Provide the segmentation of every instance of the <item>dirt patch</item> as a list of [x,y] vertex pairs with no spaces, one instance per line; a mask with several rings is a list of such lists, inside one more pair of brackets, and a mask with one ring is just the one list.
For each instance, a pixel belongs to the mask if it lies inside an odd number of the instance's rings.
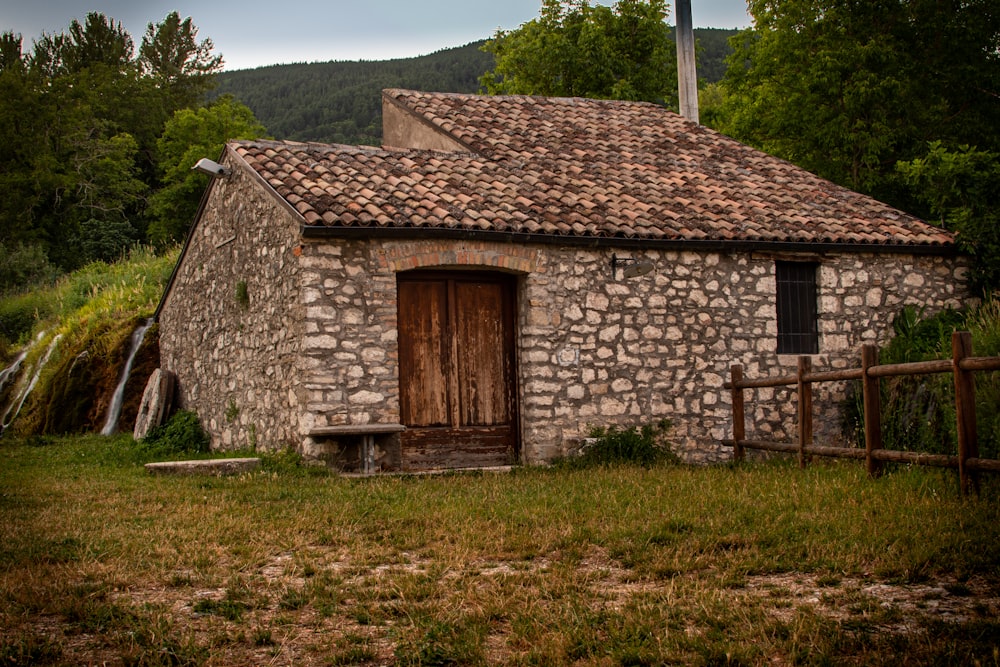
[[[943,622],[958,623],[982,616],[996,616],[1000,611],[1000,590],[996,582],[978,576],[961,581],[955,578],[943,578],[932,582],[912,583],[888,583],[859,578],[822,576],[796,573],[748,577],[744,590],[734,591],[734,595],[751,596],[775,601],[774,615],[789,616],[791,610],[806,607],[833,620],[843,621],[860,614],[872,616],[880,612],[909,619],[920,617],[930,617]],[[890,629],[905,632],[912,628],[906,622],[888,624]]]
[[[1000,616],[1000,582],[977,577],[966,580],[947,578],[919,583],[892,583],[867,578],[795,573],[747,576],[742,580],[714,586],[712,572],[681,574],[665,579],[642,579],[596,546],[570,565],[556,557],[502,562],[472,560],[451,568],[411,553],[398,553],[393,562],[377,564],[356,563],[335,548],[315,547],[306,555],[283,551],[248,571],[234,572],[228,581],[207,585],[195,571],[176,571],[161,581],[108,592],[109,609],[128,610],[124,619],[107,616],[105,626],[82,632],[56,616],[31,619],[35,632],[62,638],[62,659],[70,663],[120,662],[123,655],[144,651],[143,641],[158,641],[169,650],[198,652],[198,661],[208,665],[257,664],[279,665],[396,664],[401,643],[416,633],[422,600],[431,605],[451,605],[460,612],[468,603],[461,591],[501,590],[504,582],[528,585],[555,569],[572,567],[570,578],[594,608],[613,613],[622,610],[639,596],[669,592],[676,587],[697,586],[733,605],[762,610],[777,621],[788,622],[802,613],[813,614],[839,624],[862,623],[871,631],[904,635],[926,627],[929,622],[961,623],[971,619]],[[509,617],[493,621],[481,645],[490,664],[517,660]],[[697,636],[704,629],[688,618],[688,631]]]

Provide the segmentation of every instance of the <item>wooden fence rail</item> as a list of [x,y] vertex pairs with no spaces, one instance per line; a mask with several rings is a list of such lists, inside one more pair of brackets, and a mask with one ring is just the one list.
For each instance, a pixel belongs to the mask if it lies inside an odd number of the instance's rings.
[[[799,466],[805,466],[808,457],[816,456],[863,459],[870,475],[880,475],[884,462],[897,462],[958,469],[962,494],[979,491],[978,471],[1000,472],[1000,460],[979,458],[976,424],[974,372],[1000,370],[1000,357],[972,357],[971,333],[955,332],[952,338],[952,358],[925,362],[878,365],[878,347],[871,345],[862,346],[861,368],[837,371],[813,372],[809,356],[800,356],[796,374],[770,378],[744,379],[742,365],[732,365],[730,381],[724,385],[732,391],[733,438],[722,443],[733,448],[735,460],[744,460],[746,448],[798,454]],[[954,373],[958,452],[956,456],[882,449],[880,391],[879,380],[886,377],[929,374]],[[862,380],[865,444],[865,449],[813,445],[812,387],[813,383],[846,380]],[[745,389],[788,386],[796,385],[797,401],[797,441],[793,443],[747,440],[744,395]]]

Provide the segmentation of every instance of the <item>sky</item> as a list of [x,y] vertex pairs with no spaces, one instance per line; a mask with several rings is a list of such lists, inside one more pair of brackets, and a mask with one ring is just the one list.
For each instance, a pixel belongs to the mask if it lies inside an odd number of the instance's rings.
[[[171,10],[192,18],[199,31],[199,39],[212,38],[216,53],[223,54],[226,71],[277,64],[337,60],[382,60],[423,55],[490,37],[499,29],[513,29],[537,16],[543,0],[330,0],[324,1],[199,0],[0,0],[0,32],[12,31],[23,35],[25,52],[42,33],[64,32],[74,17],[82,22],[88,12],[98,11],[122,23],[138,46],[148,24],[161,21]],[[745,0],[691,0],[694,27],[741,28],[750,26]],[[668,0],[671,14],[675,3]]]

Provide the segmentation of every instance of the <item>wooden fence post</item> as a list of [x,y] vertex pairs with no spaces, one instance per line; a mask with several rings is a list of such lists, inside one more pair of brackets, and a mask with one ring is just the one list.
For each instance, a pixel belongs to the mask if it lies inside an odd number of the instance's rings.
[[745,458],[745,450],[741,442],[745,439],[745,423],[744,390],[739,384],[743,379],[743,370],[741,365],[735,363],[731,368],[731,382],[734,448],[733,449],[734,461],[742,462]]
[[862,347],[862,379],[865,441],[866,453],[866,467],[870,476],[881,476],[883,466],[881,461],[877,460],[873,457],[873,451],[882,449],[880,385],[878,377],[869,376],[869,368],[878,365],[878,349],[876,345],[867,344]]
[[966,463],[969,458],[978,458],[978,443],[977,436],[975,386],[973,372],[964,370],[960,366],[963,359],[972,355],[972,338],[970,332],[954,332],[952,337],[953,365],[956,407],[956,425],[958,445],[958,465],[961,493],[966,496],[971,491],[978,495],[980,490],[977,471],[968,471]]
[[812,384],[803,380],[805,375],[811,372],[811,360],[809,356],[798,356],[797,387],[798,398],[797,402],[798,440],[798,450],[799,468],[805,468],[808,459],[805,453],[805,448],[813,443],[813,434]]

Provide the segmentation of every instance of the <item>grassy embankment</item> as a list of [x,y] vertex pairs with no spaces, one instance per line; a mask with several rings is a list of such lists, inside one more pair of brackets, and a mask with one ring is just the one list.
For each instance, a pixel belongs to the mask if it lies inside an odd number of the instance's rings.
[[58,336],[50,358],[12,428],[15,433],[60,433],[99,429],[111,394],[117,381],[132,332],[140,322],[153,314],[177,258],[178,248],[159,255],[146,248],[136,248],[127,258],[112,264],[96,262],[61,278],[52,285],[40,286],[27,293],[6,296],[0,300],[0,359],[6,367],[20,348],[30,345],[19,385],[9,384],[1,397],[4,405],[22,388]]
[[129,437],[0,441],[0,664],[228,665],[232,664],[575,665],[699,664],[999,664],[1000,655],[1000,479],[988,478],[981,499],[960,500],[953,472],[903,468],[871,481],[856,463],[817,465],[803,471],[779,462],[735,467],[691,468],[678,466],[516,470],[512,475],[460,474],[439,477],[347,479],[295,465],[287,456],[267,457],[263,471],[233,479],[149,477],[139,465],[145,458]]

